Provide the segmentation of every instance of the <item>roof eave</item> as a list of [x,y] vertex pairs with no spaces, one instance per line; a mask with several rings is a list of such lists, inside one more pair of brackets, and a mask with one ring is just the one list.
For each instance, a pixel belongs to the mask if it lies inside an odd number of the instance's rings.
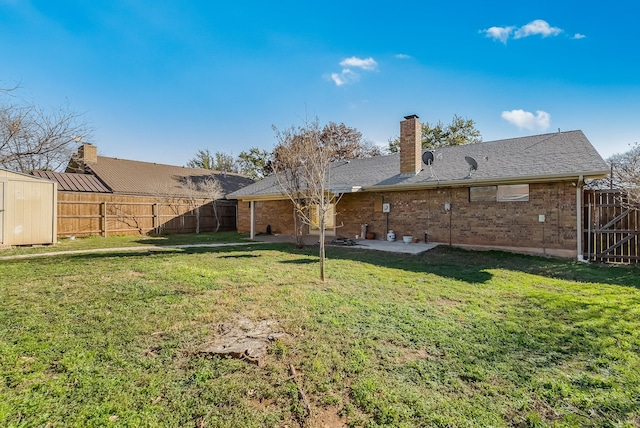
[[240,202],[259,201],[285,200],[289,200],[289,197],[287,195],[279,194],[269,194],[267,195],[253,195],[231,196],[227,196],[228,199],[234,199]]
[[487,185],[536,183],[577,180],[581,177],[585,179],[592,179],[605,178],[609,173],[608,169],[600,171],[593,171],[577,172],[570,174],[560,174],[540,176],[526,176],[508,177],[497,179],[493,178],[487,179],[480,179],[468,178],[456,180],[413,183],[405,185],[401,184],[373,186],[363,188],[362,191],[367,192],[392,191],[417,190],[432,188],[476,186]]
[[[592,171],[576,172],[569,174],[556,174],[540,176],[521,176],[513,177],[481,179],[469,178],[446,181],[434,181],[406,184],[376,185],[359,188],[359,192],[403,191],[408,190],[419,190],[433,188],[474,186],[509,184],[534,183],[540,183],[556,181],[566,181],[577,180],[581,178],[586,179],[593,179],[604,178],[609,174],[609,170],[601,170],[597,171]],[[285,195],[281,194],[260,194],[258,195],[244,195],[230,196],[229,199],[236,199],[239,201],[252,201],[285,200],[289,198]]]

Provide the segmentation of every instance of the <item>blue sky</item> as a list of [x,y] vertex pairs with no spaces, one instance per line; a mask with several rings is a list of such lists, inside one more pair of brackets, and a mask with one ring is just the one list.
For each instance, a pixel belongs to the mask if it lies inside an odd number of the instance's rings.
[[383,145],[398,133],[403,116],[417,113],[424,122],[450,121],[454,114],[474,120],[485,141],[562,130],[582,129],[603,157],[628,150],[629,144],[640,140],[640,35],[637,22],[640,7],[636,1],[592,2],[565,1],[401,2],[266,2],[162,1],[0,0],[0,88],[21,84],[20,95],[46,107],[67,103],[94,127],[94,141],[101,155],[182,165],[201,148],[235,154],[254,146],[270,150],[275,142],[272,124],[281,129],[301,124],[305,117],[344,123],[359,129],[368,140]]

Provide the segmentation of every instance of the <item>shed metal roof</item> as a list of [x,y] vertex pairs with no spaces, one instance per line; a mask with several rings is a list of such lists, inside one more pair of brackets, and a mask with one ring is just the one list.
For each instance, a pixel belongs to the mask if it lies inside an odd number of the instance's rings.
[[108,193],[112,193],[110,188],[103,183],[96,177],[90,174],[61,173],[49,171],[34,171],[31,173],[35,176],[58,182],[58,190],[63,191],[86,192]]

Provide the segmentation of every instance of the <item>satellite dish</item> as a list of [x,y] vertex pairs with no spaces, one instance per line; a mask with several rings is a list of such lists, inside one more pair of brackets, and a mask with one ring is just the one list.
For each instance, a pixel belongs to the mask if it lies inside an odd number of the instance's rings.
[[478,166],[478,165],[475,159],[469,156],[465,156],[465,160],[469,165],[469,172],[467,178],[470,178],[473,170],[474,171],[477,170]]
[[434,156],[433,152],[429,151],[425,151],[422,155],[422,161],[427,165],[432,165],[432,164],[434,160]]
[[470,171],[474,171],[477,170],[478,166],[478,165],[475,159],[469,156],[465,156],[465,159],[467,163],[468,163],[470,167]]

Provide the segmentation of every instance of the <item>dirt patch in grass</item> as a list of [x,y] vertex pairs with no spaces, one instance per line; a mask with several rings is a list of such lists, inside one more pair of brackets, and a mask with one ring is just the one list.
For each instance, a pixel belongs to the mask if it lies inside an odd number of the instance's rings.
[[324,408],[318,408],[314,409],[312,415],[308,420],[306,426],[313,428],[338,428],[347,427],[347,421],[345,417],[339,415],[339,410],[334,407],[328,407]]
[[131,270],[127,272],[127,276],[131,278],[137,278],[145,276],[145,274],[141,272],[135,271],[131,271]]
[[530,407],[547,423],[552,424],[560,419],[558,413],[550,406],[545,402],[539,399],[535,399]]
[[401,349],[397,358],[397,362],[401,364],[414,361],[425,359],[432,360],[436,360],[440,358],[438,355],[433,354],[429,352],[425,349],[408,349],[404,348],[406,349]]
[[451,307],[457,307],[463,304],[463,301],[459,300],[452,299],[445,297],[439,297],[432,301],[433,304],[438,306]]

